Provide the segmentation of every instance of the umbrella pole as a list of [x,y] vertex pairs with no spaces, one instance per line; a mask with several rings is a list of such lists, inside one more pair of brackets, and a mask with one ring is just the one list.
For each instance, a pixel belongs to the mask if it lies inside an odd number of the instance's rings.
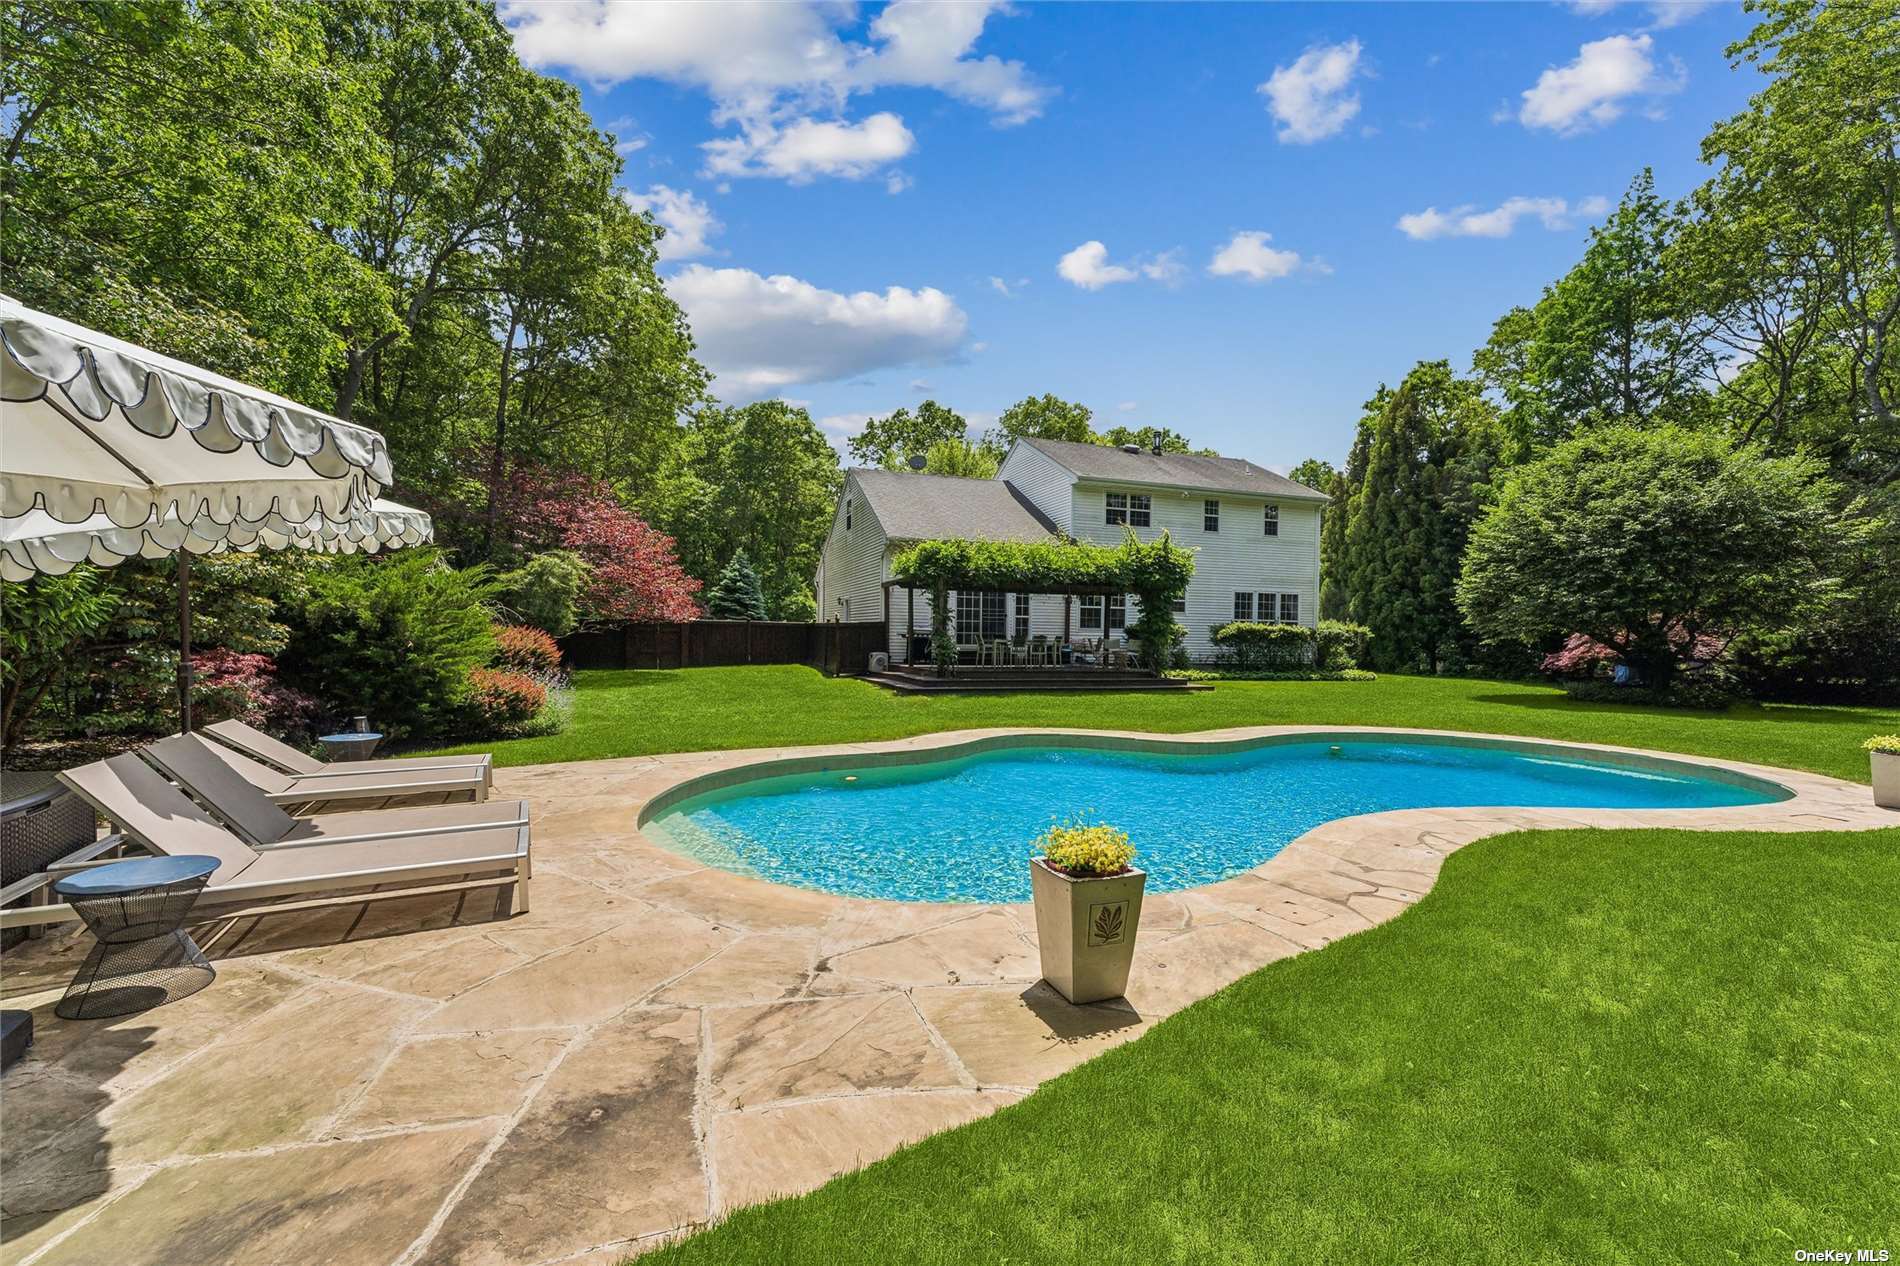
[[177,678],[181,732],[190,732],[192,728],[191,697],[193,678],[191,659],[191,620],[189,590],[190,574],[190,556],[187,550],[181,549],[176,552],[177,565],[178,615],[180,647],[180,658]]

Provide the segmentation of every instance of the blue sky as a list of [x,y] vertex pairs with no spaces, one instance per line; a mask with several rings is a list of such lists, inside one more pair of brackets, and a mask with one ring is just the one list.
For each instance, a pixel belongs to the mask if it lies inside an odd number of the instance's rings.
[[1530,301],[1579,256],[1590,224],[1646,164],[1667,196],[1685,192],[1706,175],[1697,150],[1708,124],[1739,109],[1760,76],[1730,70],[1721,50],[1750,26],[1737,5],[1693,3],[1208,5],[1088,4],[550,4],[504,1],[502,11],[525,61],[576,82],[597,122],[622,141],[627,196],[670,228],[661,273],[686,310],[724,400],[780,396],[806,405],[836,439],[874,415],[933,396],[981,425],[1021,396],[1050,392],[1091,405],[1102,423],[1169,424],[1200,444],[1283,468],[1307,456],[1342,458],[1363,400],[1421,359],[1448,357],[1461,368],[1506,308]]

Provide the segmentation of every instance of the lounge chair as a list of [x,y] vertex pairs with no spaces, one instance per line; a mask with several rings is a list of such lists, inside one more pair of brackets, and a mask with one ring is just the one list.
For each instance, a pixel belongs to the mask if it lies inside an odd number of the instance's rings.
[[[530,830],[527,821],[437,833],[414,831],[397,838],[304,840],[264,850],[253,849],[136,755],[126,754],[60,773],[59,779],[134,842],[156,853],[210,855],[220,862],[197,906],[247,905],[316,893],[332,894],[321,899],[228,911],[219,909],[219,915],[279,912],[307,905],[328,905],[488,887],[511,887],[516,912],[529,910]],[[72,917],[68,907],[30,907],[20,913],[44,923]]]
[[266,849],[297,844],[367,840],[525,825],[528,819],[526,804],[519,801],[494,801],[321,814],[300,819],[292,817],[222,759],[207,741],[194,734],[182,734],[148,745],[140,753],[214,812],[249,846]]
[[241,777],[281,807],[328,802],[384,801],[394,798],[437,794],[452,800],[471,799],[477,802],[486,801],[488,790],[486,770],[473,765],[406,769],[381,768],[377,762],[353,762],[356,772],[311,776],[286,774],[221,743],[201,742],[200,746],[231,767]]
[[294,776],[307,777],[356,777],[372,770],[387,771],[438,770],[474,767],[481,771],[483,792],[477,799],[485,799],[487,789],[492,786],[492,756],[486,753],[448,756],[386,758],[360,761],[322,762],[234,718],[201,729],[223,744],[253,759],[266,763]]

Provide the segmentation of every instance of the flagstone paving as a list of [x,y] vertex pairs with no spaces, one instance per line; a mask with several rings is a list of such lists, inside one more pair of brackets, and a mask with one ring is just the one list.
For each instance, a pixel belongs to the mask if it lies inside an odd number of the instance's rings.
[[[1481,836],[1524,827],[1661,825],[1778,830],[1853,829],[1895,824],[1863,785],[1708,760],[1774,778],[1797,793],[1779,804],[1699,811],[1410,810],[1327,823],[1245,875],[1146,901],[1129,998],[1077,1008],[1040,983],[1031,908],[861,901],[783,887],[705,867],[640,835],[639,809],[654,796],[699,775],[781,757],[944,748],[980,735],[942,734],[884,744],[636,758],[499,771],[496,795],[528,799],[534,816],[533,912],[504,919],[489,898],[441,895],[202,926],[196,931],[219,967],[215,985],[165,1008],[110,1021],[60,1022],[51,1007],[88,946],[84,934],[48,935],[4,955],[5,994],[35,1012],[36,1047],[0,1081],[0,1260],[9,1263],[482,1263],[610,1263],[745,1204],[807,1189],[929,1134],[992,1112],[1248,972],[1392,918],[1425,894],[1446,854]],[[1286,732],[1254,728],[1175,738],[1189,743]]]

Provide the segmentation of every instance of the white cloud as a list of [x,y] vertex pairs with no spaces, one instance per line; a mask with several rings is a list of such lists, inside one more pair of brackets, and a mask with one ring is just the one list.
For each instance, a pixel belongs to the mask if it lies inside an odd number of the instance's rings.
[[1347,90],[1360,65],[1361,46],[1356,38],[1337,45],[1311,47],[1289,66],[1277,66],[1269,78],[1256,89],[1268,98],[1270,112],[1281,124],[1277,137],[1284,143],[1309,144],[1337,134],[1360,112],[1359,96]]
[[912,391],[925,392],[931,390],[930,384],[926,379],[920,378],[915,378],[910,381],[909,385]]
[[663,184],[655,184],[644,193],[622,190],[621,197],[634,211],[649,213],[666,231],[658,246],[658,258],[662,261],[688,258],[709,253],[709,239],[724,228],[708,205],[688,190],[677,190]]
[[[1667,29],[1686,23],[1713,6],[1716,0],[1649,0],[1644,6],[1651,16],[1650,29]],[[1568,7],[1579,15],[1589,17],[1602,16],[1619,7],[1623,0],[1569,0]]]
[[942,363],[957,355],[967,333],[968,317],[949,295],[934,288],[889,287],[883,292],[839,293],[787,275],[764,276],[746,269],[716,269],[694,263],[668,281],[668,289],[687,314],[702,362],[715,374],[719,394],[729,400],[751,400],[794,384],[834,381],[898,365]]
[[896,195],[901,193],[912,187],[914,182],[908,174],[900,171],[892,171],[885,176],[885,187],[887,194]]
[[1583,44],[1576,59],[1564,66],[1547,68],[1532,87],[1524,91],[1517,117],[1525,127],[1550,129],[1562,135],[1573,135],[1610,123],[1622,115],[1627,98],[1680,91],[1686,76],[1678,61],[1671,77],[1660,76],[1651,55],[1653,37],[1646,35],[1618,35]]
[[1117,411],[1125,413],[1133,412],[1139,407],[1136,401],[1123,401],[1116,405]]
[[897,0],[878,13],[863,43],[840,37],[839,28],[856,20],[854,7],[825,0],[743,0],[711,5],[692,0],[647,0],[638,4],[591,0],[554,4],[525,0],[501,0],[500,13],[524,62],[539,69],[567,68],[601,89],[635,78],[653,78],[701,90],[714,98],[714,123],[738,125],[740,134],[708,145],[709,171],[807,180],[819,175],[857,177],[910,151],[914,142],[896,115],[877,115],[858,123],[844,117],[852,96],[884,87],[932,89],[989,112],[1000,127],[1036,118],[1052,92],[1017,62],[973,53],[990,15],[1006,8],[999,0],[960,4]]
[[1510,236],[1521,218],[1534,217],[1548,230],[1562,230],[1571,227],[1575,216],[1591,217],[1602,214],[1608,207],[1608,200],[1600,195],[1585,198],[1572,205],[1562,198],[1514,196],[1489,210],[1480,210],[1469,203],[1443,211],[1434,206],[1420,212],[1402,215],[1395,226],[1413,240],[1432,240],[1453,237],[1501,238]]
[[1057,271],[1061,277],[1084,289],[1096,290],[1111,284],[1133,281],[1139,275],[1134,268],[1107,263],[1107,248],[1100,240],[1090,240],[1064,254],[1058,262]]
[[[1178,284],[1185,274],[1178,247],[1150,257],[1132,259],[1125,263],[1109,263],[1107,246],[1099,240],[1090,240],[1064,254],[1058,261],[1057,274],[1082,289],[1099,290],[1109,285],[1145,279],[1172,285]],[[1016,285],[1027,284],[1025,279]]]
[[992,275],[988,277],[988,283],[992,289],[1006,298],[1014,297],[1015,292],[1029,285],[1031,279],[1024,277],[1011,281],[999,276]]
[[1268,245],[1272,235],[1266,231],[1237,231],[1213,256],[1207,271],[1213,276],[1238,276],[1252,282],[1266,282],[1290,275],[1304,266],[1314,266],[1294,251],[1275,248]]
[[742,136],[705,142],[708,174],[738,177],[768,176],[785,179],[795,184],[805,183],[820,175],[857,179],[873,174],[880,167],[911,154],[916,138],[897,115],[882,111],[855,124],[807,119],[795,120],[782,127],[765,121],[742,124]]
[[1186,270],[1180,259],[1181,252],[1178,247],[1163,252],[1152,259],[1138,265],[1141,275],[1147,279],[1157,281],[1170,286],[1178,285],[1185,275]]

